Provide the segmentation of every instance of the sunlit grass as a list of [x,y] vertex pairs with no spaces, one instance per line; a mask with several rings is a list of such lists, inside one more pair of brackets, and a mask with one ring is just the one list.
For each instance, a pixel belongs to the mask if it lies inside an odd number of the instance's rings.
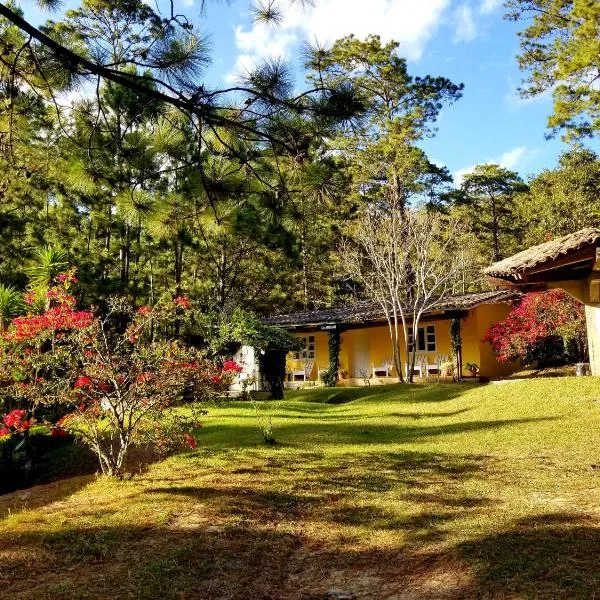
[[358,598],[438,598],[443,597],[590,598],[600,584],[599,477],[600,384],[593,378],[560,378],[491,385],[425,385],[291,391],[284,402],[259,404],[261,413],[272,416],[277,445],[265,446],[252,404],[237,402],[211,408],[198,434],[199,449],[152,465],[130,481],[118,482],[86,475],[0,497],[0,595],[10,587],[12,598],[326,598],[331,587],[344,590]]

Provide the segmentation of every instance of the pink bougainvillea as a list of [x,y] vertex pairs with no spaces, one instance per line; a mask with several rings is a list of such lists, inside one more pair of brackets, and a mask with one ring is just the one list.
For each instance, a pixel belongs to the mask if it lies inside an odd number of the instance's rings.
[[559,341],[563,351],[571,351],[577,359],[581,359],[585,353],[585,315],[583,305],[560,289],[543,292],[533,292],[525,295],[520,302],[508,315],[504,320],[495,324],[488,329],[483,340],[491,345],[500,361],[504,362],[517,359],[521,359],[527,362],[543,357],[543,353],[550,347],[557,348],[550,343]]

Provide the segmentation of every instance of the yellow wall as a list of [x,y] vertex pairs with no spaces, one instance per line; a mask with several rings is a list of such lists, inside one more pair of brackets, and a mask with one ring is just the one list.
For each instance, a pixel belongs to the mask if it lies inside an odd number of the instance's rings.
[[498,361],[491,347],[488,343],[481,341],[490,326],[504,319],[510,311],[512,307],[507,304],[500,304],[485,304],[478,307],[472,311],[476,314],[479,342],[479,349],[480,359],[478,363],[480,367],[479,375],[486,377],[494,377],[507,375],[515,371],[518,366],[513,362],[502,363]]
[[[510,363],[504,364],[498,362],[489,345],[481,341],[489,326],[505,318],[511,308],[509,304],[483,304],[470,311],[467,317],[461,321],[461,334],[463,345],[463,364],[474,363],[480,367],[479,375],[485,377],[495,377],[509,374],[515,370],[515,365]],[[371,374],[374,366],[380,366],[392,358],[392,349],[387,325],[383,324],[369,327],[350,329],[341,333],[340,364],[340,372],[343,378],[361,378],[359,370],[364,370]],[[440,319],[433,321],[423,321],[419,326],[434,325],[436,336],[436,352],[426,352],[429,364],[435,364],[437,354],[451,356],[450,319]],[[329,364],[328,341],[328,333],[323,331],[294,334],[298,337],[315,336],[315,365],[309,379],[315,381],[318,377],[318,368],[325,369]],[[302,361],[294,361],[289,353],[287,361],[288,371],[302,369]],[[403,366],[406,360],[402,347],[401,358]],[[394,368],[391,375],[397,377]]]
[[548,288],[557,288],[562,289],[570,295],[581,302],[585,302],[586,288],[586,280],[568,280],[566,281],[550,282],[547,284]]

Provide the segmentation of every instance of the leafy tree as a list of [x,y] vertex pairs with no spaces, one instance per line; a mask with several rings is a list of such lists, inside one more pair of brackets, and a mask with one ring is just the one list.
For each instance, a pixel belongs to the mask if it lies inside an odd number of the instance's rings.
[[518,239],[520,229],[516,220],[516,211],[515,200],[518,194],[526,190],[526,186],[518,174],[495,164],[485,164],[476,166],[473,172],[465,175],[461,184],[460,191],[454,198],[455,206],[467,208],[462,211],[465,220],[470,221],[479,239],[483,241],[491,262],[499,260],[513,250]]
[[561,154],[556,168],[544,170],[528,182],[529,189],[518,200],[520,219],[528,225],[523,229],[523,245],[528,246],[542,243],[550,237],[562,236],[587,226],[600,226],[600,161],[594,152],[580,147]]
[[554,99],[554,111],[548,120],[548,125],[554,135],[558,130],[565,130],[567,139],[594,135],[600,128],[600,16],[600,3],[593,0],[507,0],[506,5],[510,9],[509,18],[515,20],[528,20],[528,25],[520,34],[521,53],[518,58],[520,69],[529,72],[521,93],[525,97],[534,97],[551,91]]

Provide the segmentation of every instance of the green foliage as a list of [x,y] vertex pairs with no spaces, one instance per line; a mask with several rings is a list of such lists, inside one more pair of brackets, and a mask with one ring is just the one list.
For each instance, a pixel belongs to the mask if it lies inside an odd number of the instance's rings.
[[465,221],[470,223],[479,240],[483,242],[490,262],[495,262],[512,253],[520,237],[520,227],[516,219],[516,207],[515,200],[518,194],[528,189],[517,173],[504,168],[496,164],[483,164],[475,167],[473,171],[465,175],[461,184],[460,191],[454,198],[454,205],[462,209],[460,213]]
[[507,0],[506,5],[510,9],[509,18],[516,20],[527,19],[527,26],[520,34],[521,53],[518,58],[520,68],[528,73],[521,93],[525,97],[534,97],[551,91],[554,101],[554,111],[547,121],[552,134],[564,129],[566,138],[579,138],[592,135],[600,129],[600,89],[597,85],[600,67],[600,3],[592,0]]
[[340,366],[340,359],[341,337],[340,333],[338,330],[329,332],[329,337],[328,341],[329,345],[329,365],[325,372],[321,376],[323,383],[328,387],[335,387],[338,380],[338,374]]
[[6,328],[14,317],[23,311],[25,305],[21,294],[11,286],[0,283],[0,332],[4,332]]
[[545,242],[551,237],[558,237],[575,231],[585,226],[600,226],[600,161],[593,151],[578,146],[560,155],[557,167],[553,169],[547,169],[535,176],[528,182],[529,190],[518,199],[518,209],[520,220],[527,225],[523,229],[523,243],[524,247]]
[[218,325],[218,334],[212,342],[212,349],[216,352],[233,344],[251,346],[260,351],[273,350],[278,350],[286,352],[300,349],[298,339],[281,328],[264,324],[258,317],[238,307]]

